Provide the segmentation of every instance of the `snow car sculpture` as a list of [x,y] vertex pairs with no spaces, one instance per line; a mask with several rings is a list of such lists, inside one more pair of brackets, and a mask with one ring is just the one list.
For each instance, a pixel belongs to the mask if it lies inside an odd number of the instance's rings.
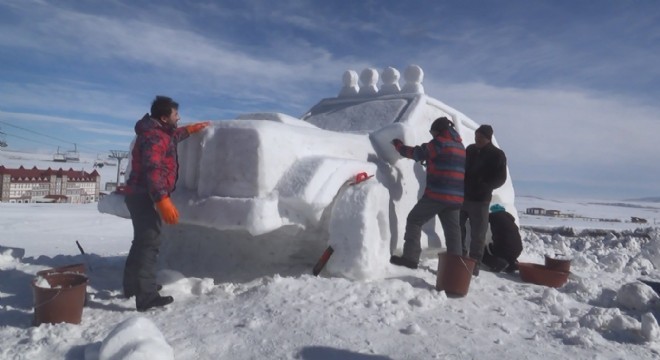
[[[337,97],[324,99],[314,106],[300,119],[277,113],[256,113],[241,115],[236,120],[215,121],[205,133],[194,136],[179,145],[179,181],[172,198],[180,213],[180,224],[174,227],[164,226],[162,259],[167,266],[190,275],[220,278],[235,266],[254,265],[254,276],[261,275],[258,264],[264,261],[280,262],[292,268],[296,262],[310,268],[328,244],[335,250],[324,270],[333,275],[359,279],[379,276],[385,273],[391,253],[402,247],[407,214],[423,192],[426,172],[422,165],[400,157],[391,144],[392,139],[399,138],[410,146],[430,141],[428,129],[435,118],[446,116],[453,121],[466,146],[473,141],[477,124],[461,113],[424,93],[422,68],[411,64],[404,73],[406,84],[399,88],[399,72],[391,67],[382,71],[382,86],[378,90],[379,73],[374,69],[365,69],[360,76],[350,70],[344,74],[344,86]],[[433,220],[424,227],[422,244],[431,249],[443,247],[443,234],[439,221]],[[494,192],[493,203],[500,203],[517,218],[512,184],[510,179]],[[100,200],[99,211],[128,217],[121,195],[114,193]],[[353,185],[356,175],[364,172],[372,177]],[[183,257],[195,259],[191,262],[176,261]]]

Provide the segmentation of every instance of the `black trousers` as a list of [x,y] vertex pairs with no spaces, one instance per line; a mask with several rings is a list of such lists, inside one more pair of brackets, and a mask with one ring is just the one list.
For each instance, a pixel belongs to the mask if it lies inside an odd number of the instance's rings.
[[156,271],[159,249],[161,241],[160,237],[162,221],[156,209],[154,203],[148,194],[135,194],[126,196],[125,201],[131,216],[134,232],[134,236],[124,269],[123,280],[124,293],[135,294],[136,298],[136,305],[146,304],[158,296],[156,280]]
[[[486,239],[486,235],[488,228],[489,201],[475,201],[465,200],[460,212],[460,224],[463,247],[463,255],[467,255],[481,263],[484,251]],[[467,237],[466,221],[470,219],[470,237]]]

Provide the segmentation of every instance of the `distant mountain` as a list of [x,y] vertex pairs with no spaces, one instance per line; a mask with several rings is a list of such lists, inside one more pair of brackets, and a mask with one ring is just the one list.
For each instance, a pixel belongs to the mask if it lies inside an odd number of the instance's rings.
[[643,197],[645,198],[629,199],[623,201],[647,202],[649,202],[660,203],[660,197]]

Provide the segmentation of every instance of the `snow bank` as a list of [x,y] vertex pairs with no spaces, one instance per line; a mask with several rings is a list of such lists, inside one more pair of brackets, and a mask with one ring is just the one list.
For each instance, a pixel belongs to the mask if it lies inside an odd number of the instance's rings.
[[135,316],[123,321],[114,328],[103,341],[99,353],[98,360],[151,360],[155,359],[162,360],[174,359],[174,355],[173,350],[154,323],[145,317],[139,316]]

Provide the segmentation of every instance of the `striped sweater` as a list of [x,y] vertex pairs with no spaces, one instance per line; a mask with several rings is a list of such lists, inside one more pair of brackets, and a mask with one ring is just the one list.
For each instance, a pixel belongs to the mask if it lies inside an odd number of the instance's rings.
[[449,129],[444,131],[429,142],[421,145],[412,147],[404,145],[397,146],[398,152],[404,157],[418,161],[426,161],[426,185],[424,196],[442,203],[449,205],[461,206],[464,198],[464,184],[465,162],[466,153],[460,135],[453,129]]

